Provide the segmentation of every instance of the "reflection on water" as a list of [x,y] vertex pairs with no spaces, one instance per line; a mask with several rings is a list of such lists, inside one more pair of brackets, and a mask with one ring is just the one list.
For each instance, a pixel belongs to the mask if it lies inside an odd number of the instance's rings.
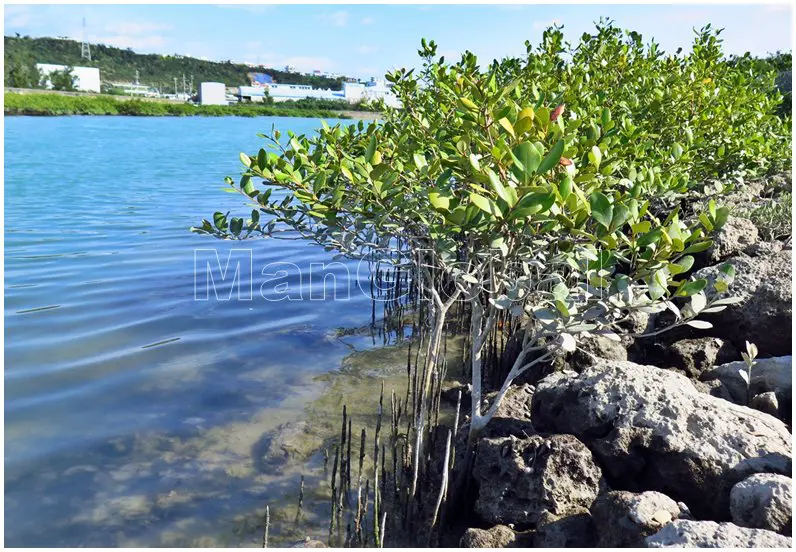
[[[336,336],[334,329],[360,327],[370,319],[370,299],[355,290],[362,276],[338,263],[333,271],[338,288],[353,289],[349,299],[333,301],[194,301],[194,249],[215,246],[223,259],[234,245],[191,234],[186,229],[217,209],[240,210],[240,198],[220,192],[223,176],[239,173],[238,151],[258,148],[256,133],[272,126],[306,133],[319,124],[316,120],[87,117],[19,118],[5,120],[5,538],[9,546],[259,545],[264,504],[272,504],[274,542],[314,533],[325,521],[323,463],[320,451],[274,470],[258,461],[270,433],[284,422],[305,418],[317,428],[316,441],[322,443],[343,398],[337,378],[373,384],[368,370],[336,372],[353,347],[361,351],[377,343],[370,335]],[[252,241],[255,275],[267,262],[291,262],[303,269],[313,262],[331,262],[330,254],[302,242]],[[301,474],[307,476],[307,525],[297,529],[290,524]],[[367,412],[373,389],[358,401]]]

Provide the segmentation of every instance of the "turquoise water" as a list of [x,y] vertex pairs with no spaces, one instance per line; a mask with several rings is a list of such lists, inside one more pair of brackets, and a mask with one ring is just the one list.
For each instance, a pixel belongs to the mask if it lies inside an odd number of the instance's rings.
[[[252,468],[252,444],[274,426],[295,416],[313,390],[313,377],[336,368],[352,345],[334,336],[336,327],[358,327],[370,322],[370,298],[358,291],[354,263],[334,265],[337,290],[350,291],[350,299],[267,301],[259,295],[262,268],[272,262],[291,262],[306,272],[311,262],[331,262],[331,254],[304,242],[263,240],[238,244],[192,234],[187,230],[217,209],[243,212],[243,197],[222,192],[223,176],[240,174],[239,151],[255,151],[262,142],[255,134],[268,131],[273,123],[284,131],[309,132],[320,124],[315,119],[253,118],[5,117],[5,543],[10,546],[112,546],[204,543],[196,537],[228,532],[235,516],[265,502],[293,481],[273,480]],[[195,249],[216,248],[223,263],[232,247],[251,248],[254,279],[252,301],[195,300]],[[300,290],[297,274],[291,272],[282,282]],[[218,290],[226,297],[230,280]],[[253,544],[232,539],[229,544]]]

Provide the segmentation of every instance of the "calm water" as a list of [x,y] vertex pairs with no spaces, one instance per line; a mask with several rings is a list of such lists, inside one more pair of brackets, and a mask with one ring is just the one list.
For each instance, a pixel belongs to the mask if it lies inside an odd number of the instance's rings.
[[[331,262],[331,254],[302,242],[270,240],[238,243],[253,250],[254,298],[248,301],[194,301],[194,253],[196,248],[216,248],[223,263],[234,244],[189,233],[188,228],[217,209],[244,212],[242,196],[222,193],[223,176],[239,174],[238,152],[259,148],[258,132],[267,132],[273,124],[284,131],[309,132],[320,124],[317,120],[286,118],[245,118],[7,117],[5,123],[5,536],[9,546],[92,546],[182,544],[254,544],[250,536],[237,538],[233,520],[294,483],[270,479],[253,465],[253,444],[272,428],[296,416],[316,390],[313,377],[336,368],[352,346],[366,346],[362,338],[337,339],[334,329],[363,326],[370,319],[370,299],[358,291],[354,275],[348,280],[343,264],[332,270],[339,290],[350,290],[350,300],[270,302],[259,297],[262,267],[273,261],[292,262],[307,271],[311,262]],[[294,272],[281,282],[306,291]]]

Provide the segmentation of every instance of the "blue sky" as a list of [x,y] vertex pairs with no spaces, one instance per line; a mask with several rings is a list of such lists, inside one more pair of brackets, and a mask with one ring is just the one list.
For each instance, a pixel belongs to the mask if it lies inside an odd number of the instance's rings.
[[189,55],[215,60],[231,60],[280,67],[289,64],[305,71],[316,69],[361,77],[378,76],[395,67],[415,65],[420,37],[433,38],[447,57],[468,49],[487,60],[524,52],[525,39],[537,43],[545,26],[554,21],[562,23],[568,38],[576,39],[601,16],[610,16],[620,26],[641,32],[646,40],[654,37],[667,52],[689,47],[693,28],[709,23],[724,28],[725,52],[741,54],[747,51],[757,54],[791,49],[791,7],[784,5],[509,5],[502,6],[452,5],[103,5],[5,5],[4,10],[5,34],[82,37],[82,18],[86,16],[89,40],[146,52]]

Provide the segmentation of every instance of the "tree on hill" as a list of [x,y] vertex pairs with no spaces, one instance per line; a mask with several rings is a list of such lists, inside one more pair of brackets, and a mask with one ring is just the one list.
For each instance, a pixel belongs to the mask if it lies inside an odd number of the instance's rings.
[[[178,55],[142,54],[126,49],[100,44],[91,44],[92,62],[80,57],[80,43],[71,40],[47,37],[37,38],[4,36],[4,55],[6,67],[14,56],[20,56],[41,62],[73,66],[90,66],[99,68],[103,81],[132,81],[138,69],[140,82],[148,84],[171,83],[175,77],[181,81],[183,74],[187,78],[194,77],[194,83],[206,81],[222,82],[229,86],[238,86],[249,82],[247,74],[253,71],[270,74],[276,82],[309,85],[318,88],[341,90],[344,79],[292,73],[264,67],[254,67],[229,61],[216,62]],[[5,77],[8,81],[8,70]]]

